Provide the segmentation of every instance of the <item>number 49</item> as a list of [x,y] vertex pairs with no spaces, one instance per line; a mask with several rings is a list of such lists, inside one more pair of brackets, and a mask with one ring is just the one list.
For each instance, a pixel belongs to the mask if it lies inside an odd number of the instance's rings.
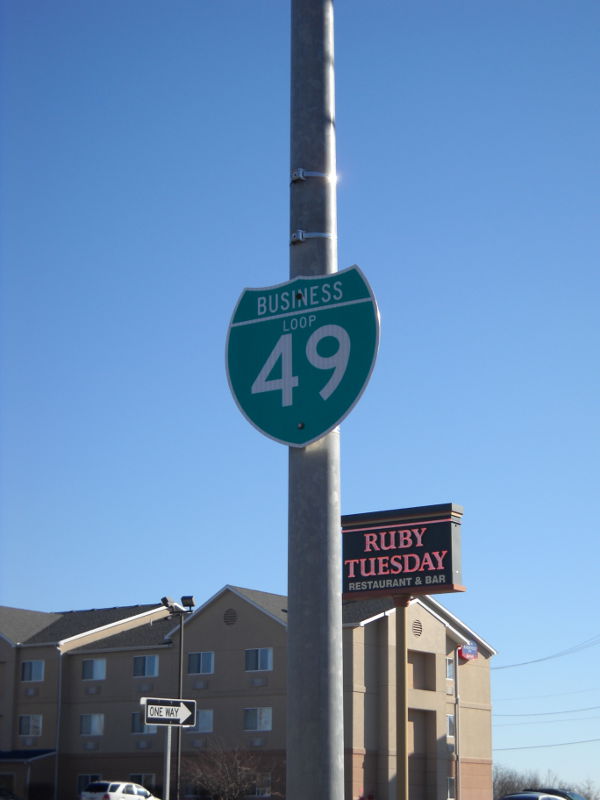
[[[319,393],[325,401],[332,395],[342,380],[347,368],[350,352],[350,337],[344,328],[333,323],[316,329],[307,340],[305,351],[308,362],[317,369],[334,371]],[[281,407],[293,406],[293,391],[299,384],[299,378],[293,374],[292,355],[292,333],[281,335],[250,388],[252,394],[276,391],[281,392]],[[319,342],[328,337],[336,339],[338,347],[331,356],[321,356],[318,352]],[[281,362],[281,377],[271,378],[271,374],[278,362]]]

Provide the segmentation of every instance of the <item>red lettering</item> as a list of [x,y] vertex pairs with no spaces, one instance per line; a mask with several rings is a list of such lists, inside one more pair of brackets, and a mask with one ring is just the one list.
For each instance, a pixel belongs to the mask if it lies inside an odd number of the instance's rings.
[[427,529],[428,528],[422,528],[420,529],[413,529],[413,532],[415,536],[416,540],[416,546],[419,547],[423,546],[422,544],[422,540],[423,536]]
[[378,573],[380,575],[386,575],[390,574],[389,565],[389,557],[385,556],[386,557],[379,557],[377,558],[379,570]]
[[397,547],[402,548],[410,547],[412,545],[412,541],[411,530],[407,529],[397,531],[397,535],[398,539]]
[[[395,531],[384,531],[380,533],[380,542],[381,550],[390,550],[395,549]],[[387,542],[385,541],[387,536]]]
[[[420,561],[419,557],[415,554],[410,553],[403,556],[404,562],[404,572],[414,572],[419,570],[420,566]],[[413,566],[411,568],[409,565],[409,559],[412,559]]]
[[390,557],[391,569],[391,574],[398,574],[402,572],[402,555],[394,555]]
[[359,559],[350,559],[345,561],[345,565],[348,565],[348,577],[351,578],[355,578],[355,564],[359,563]]
[[[375,567],[375,563],[376,559],[372,557],[367,559],[360,559],[361,569],[361,575],[364,577],[372,577],[376,575]],[[367,561],[370,562],[370,570],[368,573],[365,566]]]
[[430,570],[434,570],[432,559],[430,553],[425,553],[422,558],[420,569],[421,572],[426,569]]

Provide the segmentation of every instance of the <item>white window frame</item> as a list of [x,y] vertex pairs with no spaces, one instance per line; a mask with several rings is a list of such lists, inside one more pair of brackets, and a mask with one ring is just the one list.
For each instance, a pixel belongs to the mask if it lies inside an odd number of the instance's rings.
[[146,724],[144,720],[144,713],[137,711],[132,713],[131,718],[131,734],[138,735],[157,734],[157,725]]
[[447,680],[455,680],[455,661],[453,655],[447,655],[446,658],[446,676]]
[[453,739],[454,739],[456,734],[455,715],[453,714],[447,714],[447,737]]
[[[21,682],[40,682],[44,681],[45,669],[45,661],[40,659],[35,659],[31,660],[26,660],[21,663]],[[39,669],[39,674],[34,674],[38,671]],[[26,673],[30,673],[27,676]]]
[[[18,716],[18,735],[25,737],[37,737],[42,735],[43,725],[43,714],[23,714]],[[26,726],[27,730],[23,730]]]
[[453,777],[448,777],[448,787],[447,796],[448,800],[455,800],[456,794],[456,779]]
[[[214,674],[215,655],[214,651],[198,651],[188,653],[188,675],[201,675]],[[192,671],[190,668],[190,659],[194,656],[198,657],[199,665],[199,671]],[[208,664],[204,663],[208,660]]]
[[[86,681],[97,680],[105,680],[106,676],[106,658],[91,658],[82,660],[81,673],[82,680]],[[85,664],[91,664],[92,675],[89,677],[85,676]]]
[[[244,711],[243,726],[244,731],[253,732],[268,731],[272,731],[272,707],[255,707],[253,708],[245,708]],[[249,719],[248,718],[251,713],[256,714],[256,726],[252,727]]]
[[[86,714],[80,714],[80,720],[79,731],[81,736],[100,736],[104,734],[104,713],[88,713]],[[89,730],[88,731],[82,729],[89,726]]]
[[[136,678],[158,677],[159,673],[159,655],[144,655],[142,656],[134,656],[133,661],[133,676]],[[136,664],[141,664],[143,659],[143,673],[136,672]]]
[[[272,671],[273,667],[273,647],[262,647],[260,648],[250,648],[245,650],[245,671],[249,672]],[[255,654],[257,667],[248,667],[248,660],[253,656],[250,654]]]

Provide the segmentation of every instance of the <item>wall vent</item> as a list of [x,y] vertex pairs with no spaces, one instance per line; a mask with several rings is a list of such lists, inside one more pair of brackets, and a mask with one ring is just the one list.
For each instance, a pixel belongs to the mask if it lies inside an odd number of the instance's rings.
[[415,637],[420,637],[423,632],[423,627],[422,623],[418,618],[412,622],[412,632]]
[[237,623],[238,616],[237,611],[232,608],[228,608],[224,613],[224,617],[223,617],[225,625],[231,626]]

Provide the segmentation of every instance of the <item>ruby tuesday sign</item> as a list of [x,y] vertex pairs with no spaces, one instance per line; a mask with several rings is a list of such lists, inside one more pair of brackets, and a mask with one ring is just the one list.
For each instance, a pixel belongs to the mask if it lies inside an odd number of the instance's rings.
[[464,591],[461,581],[460,536],[461,507],[452,503],[433,506],[346,516],[342,518],[343,566],[343,591],[345,599],[400,594],[428,594]]

